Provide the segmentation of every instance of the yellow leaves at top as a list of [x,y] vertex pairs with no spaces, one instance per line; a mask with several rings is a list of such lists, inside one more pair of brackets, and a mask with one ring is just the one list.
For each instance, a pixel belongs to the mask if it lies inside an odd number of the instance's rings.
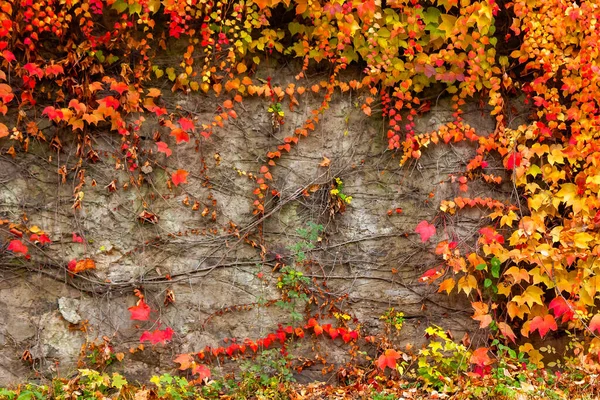
[[272,8],[282,1],[280,0],[253,0],[254,3],[262,10],[268,7],[271,8]]
[[439,29],[445,32],[445,39],[447,39],[452,36],[455,26],[457,19],[457,17],[447,14],[443,14],[440,16],[442,21],[439,26]]

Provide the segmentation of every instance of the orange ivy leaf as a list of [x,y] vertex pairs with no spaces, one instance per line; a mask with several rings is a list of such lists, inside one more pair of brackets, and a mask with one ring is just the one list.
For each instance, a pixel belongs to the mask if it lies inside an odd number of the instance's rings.
[[489,349],[487,348],[477,348],[472,354],[470,358],[470,363],[482,367],[489,365],[493,362],[491,358],[489,357],[488,353]]
[[537,330],[542,338],[546,335],[549,330],[556,331],[558,328],[555,319],[552,315],[548,314],[543,317],[537,316],[531,320],[529,328],[530,334]]
[[188,369],[192,366],[194,362],[193,357],[189,354],[185,354],[185,353],[177,356],[173,361],[180,364],[179,370],[184,370]]
[[514,343],[516,342],[516,337],[511,327],[506,323],[502,322],[498,322],[497,324],[499,329],[503,336],[504,336],[509,339]]
[[185,130],[178,128],[176,128],[171,131],[170,136],[171,136],[175,137],[177,145],[178,144],[182,142],[189,142],[190,140],[188,133],[184,131]]
[[71,273],[76,274],[88,270],[96,269],[96,265],[94,260],[90,259],[83,259],[78,261],[76,260],[71,260],[68,265],[68,268]]
[[400,358],[401,356],[396,350],[392,349],[388,349],[377,359],[376,364],[379,369],[383,370],[387,367],[395,371],[397,363],[396,360]]
[[187,181],[188,171],[181,169],[179,169],[171,175],[171,179],[174,185],[178,186],[183,183],[187,183]]

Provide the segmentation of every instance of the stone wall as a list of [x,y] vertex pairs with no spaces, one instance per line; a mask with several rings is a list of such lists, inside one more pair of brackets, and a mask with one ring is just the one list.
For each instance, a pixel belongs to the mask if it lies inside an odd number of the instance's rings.
[[[424,271],[439,264],[431,243],[422,244],[413,230],[420,220],[434,221],[440,201],[458,195],[456,185],[447,183],[449,174],[462,172],[472,150],[465,145],[439,145],[427,149],[421,159],[400,168],[398,155],[387,150],[386,130],[379,116],[366,117],[359,108],[363,101],[354,93],[337,94],[315,131],[273,167],[273,187],[282,195],[267,200],[265,220],[258,221],[252,213],[254,183],[247,174],[257,173],[267,154],[293,132],[321,102],[319,95],[306,93],[294,111],[285,108],[285,125],[274,131],[265,99],[249,99],[235,109],[241,118],[227,122],[207,140],[176,146],[164,129],[150,119],[144,125],[142,147],[157,152],[151,136],[158,130],[174,151],[169,158],[156,153],[140,187],[122,185],[138,178],[138,174],[115,168],[120,152],[120,138],[102,131],[93,132],[94,145],[100,155],[100,161],[77,166],[74,145],[65,141],[62,153],[51,152],[46,143],[32,144],[29,153],[13,158],[5,153],[7,142],[0,141],[0,216],[17,222],[26,214],[29,223],[47,231],[53,243],[34,253],[31,263],[13,257],[9,251],[0,254],[0,386],[57,371],[64,377],[73,372],[83,343],[109,339],[116,352],[125,352],[125,359],[115,366],[131,379],[143,380],[153,373],[172,370],[175,355],[222,344],[222,338],[257,338],[291,320],[289,312],[269,303],[278,298],[276,260],[293,261],[291,246],[303,240],[296,231],[311,222],[324,226],[324,231],[307,257],[313,261],[304,272],[318,285],[324,282],[331,298],[347,295],[338,305],[361,323],[364,332],[375,334],[383,328],[379,316],[392,307],[408,316],[400,341],[420,346],[425,326],[436,324],[451,330],[457,339],[470,329],[474,345],[485,338],[474,330],[469,303],[461,296],[436,295],[436,288],[417,281]],[[134,288],[142,290],[154,311],[152,318],[175,330],[174,342],[130,354],[127,349],[138,347],[141,330],[157,328],[157,323],[130,321],[128,308],[135,304]],[[439,240],[444,235],[473,243],[481,215],[473,211],[452,218],[435,218]],[[170,94],[164,101],[202,122],[210,121],[219,103],[211,96]],[[417,132],[425,132],[453,119],[448,100],[441,98],[417,122]],[[72,210],[72,183],[61,184],[57,169],[65,163],[70,170],[68,183],[80,168],[87,170],[82,209]],[[331,207],[329,192],[336,176],[344,181],[344,193],[354,198],[342,214]],[[474,105],[467,107],[466,121],[481,132],[491,132],[495,123]],[[93,258],[98,268],[72,277],[65,268],[70,259]],[[320,339],[315,342],[334,362],[343,362],[348,353],[334,342]],[[167,188],[168,172],[180,168],[189,170],[188,184]],[[141,224],[138,217],[145,207],[160,218],[157,224]],[[256,227],[260,221],[266,254],[264,261],[249,241],[261,242]],[[321,366],[303,373],[300,379],[319,379]],[[469,192],[477,196],[491,189],[473,183]],[[175,294],[175,303],[165,307],[167,289]],[[26,350],[31,354],[33,365],[20,359]],[[246,310],[228,311],[228,306],[249,305]],[[105,187],[118,178],[116,193]],[[84,243],[73,243],[73,231],[84,239]],[[290,350],[301,352],[312,338]],[[319,166],[325,156],[331,161],[328,167]],[[241,236],[229,234],[233,223]],[[7,243],[9,235],[2,229],[2,243]],[[48,125],[44,131],[51,137],[54,127]],[[403,213],[387,214],[399,207]]]

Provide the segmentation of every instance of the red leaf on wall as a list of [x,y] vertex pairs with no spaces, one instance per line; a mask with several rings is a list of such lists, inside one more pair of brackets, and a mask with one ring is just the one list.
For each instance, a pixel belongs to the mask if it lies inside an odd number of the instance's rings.
[[549,303],[548,309],[552,311],[557,319],[562,316],[562,323],[572,320],[574,314],[573,310],[573,306],[566,300],[562,297],[556,297]]
[[187,183],[187,179],[188,173],[186,170],[180,169],[173,173],[171,177],[172,181],[175,186],[179,186],[179,184],[186,183]]
[[156,144],[158,148],[158,152],[160,152],[165,153],[168,158],[172,153],[172,150],[168,147],[167,143],[163,142],[157,142]]
[[589,324],[589,329],[593,332],[599,332],[600,334],[600,314],[596,314],[591,320]]
[[416,226],[415,231],[415,232],[419,234],[423,243],[428,241],[436,232],[436,230],[435,226],[431,224],[424,220],[423,220]]
[[[530,334],[537,330],[542,338],[546,335],[549,330],[556,331],[558,327],[554,317],[550,314],[546,314],[543,318],[541,316],[537,316],[531,320],[530,325]],[[600,319],[598,322],[600,323]]]
[[25,245],[19,240],[14,240],[10,241],[8,248],[6,249],[15,253],[21,253],[25,255],[28,251],[28,247]]
[[151,311],[151,309],[148,305],[142,298],[137,303],[137,305],[132,307],[128,308],[131,314],[130,319],[135,320],[145,321],[149,320],[149,316]]
[[140,338],[140,342],[148,341],[154,345],[162,342],[163,344],[171,340],[174,332],[169,326],[164,330],[155,330],[152,332],[144,331]]
[[182,129],[186,131],[190,131],[194,129],[195,127],[193,121],[187,118],[180,118],[178,121],[181,128]]
[[170,136],[171,136],[175,137],[177,145],[178,144],[182,142],[189,142],[190,140],[189,135],[184,130],[179,128],[176,128],[171,131]]
[[74,232],[72,234],[72,241],[75,243],[83,243],[83,238],[79,236]]

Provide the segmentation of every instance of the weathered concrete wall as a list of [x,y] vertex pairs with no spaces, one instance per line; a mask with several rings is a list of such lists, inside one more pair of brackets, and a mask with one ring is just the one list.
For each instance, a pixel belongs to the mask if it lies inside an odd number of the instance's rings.
[[[473,326],[468,305],[461,299],[435,294],[435,288],[417,282],[423,271],[438,264],[430,244],[421,244],[413,229],[420,220],[433,220],[440,200],[458,195],[455,185],[438,184],[450,174],[463,172],[471,150],[465,146],[438,145],[427,150],[418,162],[399,168],[398,157],[388,150],[385,129],[378,117],[368,118],[361,112],[356,94],[337,94],[315,132],[282,158],[273,170],[274,184],[282,198],[269,200],[263,230],[268,262],[262,261],[258,250],[224,231],[231,220],[242,232],[256,220],[252,213],[254,183],[237,170],[257,173],[267,151],[271,151],[304,122],[313,106],[320,104],[319,96],[306,93],[295,111],[286,110],[286,122],[279,132],[273,132],[265,100],[249,99],[236,109],[240,117],[217,130],[210,139],[177,147],[163,130],[163,138],[174,150],[172,157],[153,156],[158,162],[139,188],[122,189],[123,184],[139,177],[114,168],[121,139],[103,132],[94,132],[95,147],[102,153],[99,163],[83,165],[87,178],[82,210],[72,211],[72,184],[61,185],[56,171],[63,163],[73,168],[69,177],[76,173],[73,144],[66,143],[62,154],[51,153],[46,144],[33,145],[30,152],[13,159],[5,153],[7,143],[0,142],[0,215],[18,221],[25,212],[30,223],[47,231],[53,243],[35,256],[32,264],[13,259],[8,252],[0,253],[0,386],[56,370],[63,376],[74,370],[83,342],[109,337],[116,351],[126,352],[126,359],[116,367],[135,380],[171,368],[174,355],[222,344],[223,337],[257,338],[289,320],[289,313],[275,306],[215,314],[234,305],[263,303],[280,297],[272,261],[275,252],[291,259],[289,246],[301,240],[295,231],[310,221],[324,225],[325,231],[309,257],[317,261],[304,273],[326,283],[331,296],[348,295],[339,305],[362,323],[364,331],[375,333],[382,329],[379,317],[391,306],[408,316],[401,340],[419,345],[423,340],[423,328],[432,323],[451,329],[457,338]],[[156,329],[156,324],[131,322],[127,308],[135,304],[133,288],[142,288],[163,326],[171,326],[175,332],[173,343],[130,355],[127,350],[138,345],[142,329]],[[210,121],[218,103],[203,96],[171,95],[166,101],[204,122]],[[442,100],[417,121],[417,132],[429,131],[452,119],[448,101]],[[354,198],[343,214],[331,214],[328,204],[330,185],[336,176],[344,180],[344,192]],[[480,215],[460,214],[444,231],[451,235],[454,229],[462,241],[472,241]],[[479,131],[490,132],[495,124],[473,105],[464,118]],[[72,259],[93,258],[98,269],[73,277],[66,272],[66,264]],[[188,184],[168,190],[165,168],[189,170]],[[143,202],[161,218],[156,225],[138,223]],[[342,361],[346,353],[328,340],[320,343],[334,361]],[[87,319],[88,332],[69,329],[69,323]],[[148,120],[143,133],[149,137],[162,127]],[[176,302],[166,308],[164,301],[167,288],[173,290]],[[308,198],[298,194],[310,185],[321,185]],[[104,188],[117,177],[119,190],[111,194]],[[33,367],[19,358],[27,350],[33,355]],[[186,199],[201,203],[198,212],[181,202]],[[72,242],[73,231],[85,237],[84,244]],[[478,195],[490,188],[473,184],[471,190]],[[324,155],[332,161],[328,168],[318,167]],[[389,217],[386,211],[400,207],[404,212]],[[152,140],[144,140],[142,146],[156,150]],[[216,228],[216,234],[194,234]],[[206,206],[210,211],[207,217],[200,216]],[[438,218],[441,235],[444,223]]]

